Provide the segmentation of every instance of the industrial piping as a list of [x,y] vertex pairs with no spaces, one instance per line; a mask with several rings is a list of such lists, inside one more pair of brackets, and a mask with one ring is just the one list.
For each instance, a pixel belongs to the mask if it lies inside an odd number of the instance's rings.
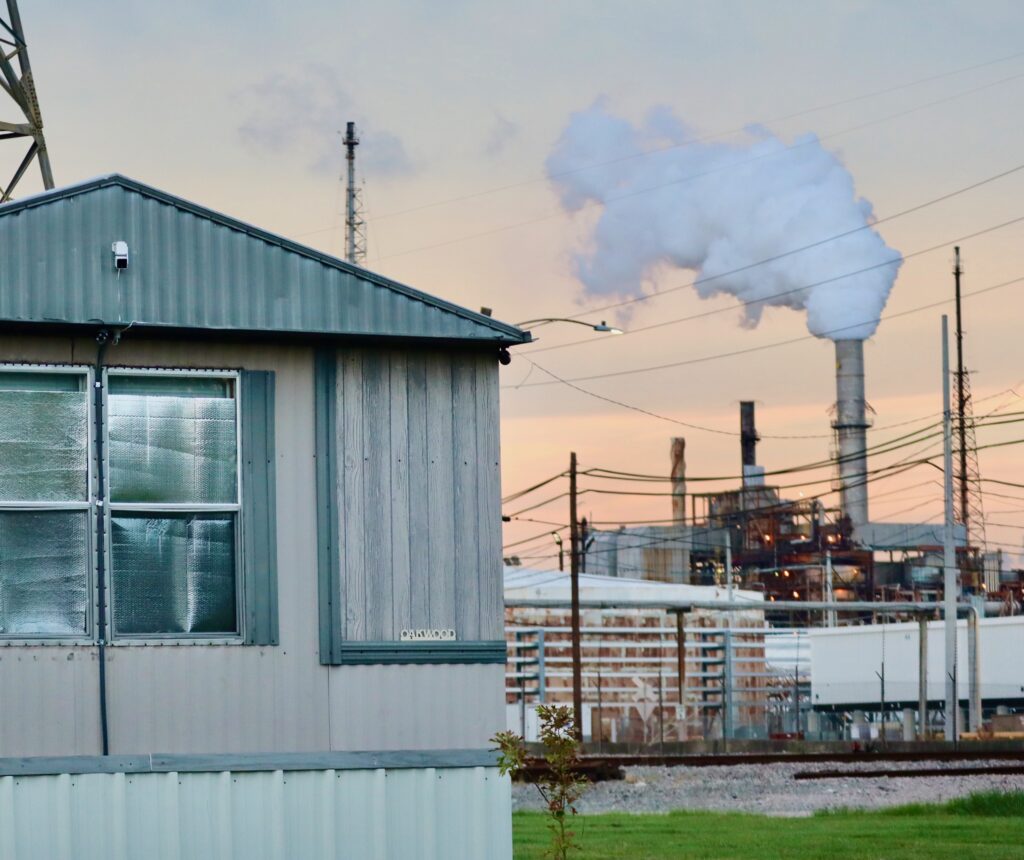
[[843,339],[835,341],[837,398],[835,419],[832,425],[837,435],[841,510],[848,517],[854,532],[868,524],[868,505],[866,431],[868,427],[864,377],[863,340]]

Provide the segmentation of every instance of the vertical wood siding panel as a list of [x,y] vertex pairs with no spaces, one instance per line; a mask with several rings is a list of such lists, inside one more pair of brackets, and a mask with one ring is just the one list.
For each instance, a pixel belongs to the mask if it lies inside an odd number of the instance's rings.
[[427,410],[428,494],[430,515],[429,578],[431,595],[429,626],[433,628],[450,628],[455,626],[455,554],[454,550],[455,534],[453,494],[452,359],[446,355],[430,354],[426,357],[427,371]]
[[453,443],[453,500],[455,535],[454,546],[454,577],[456,630],[459,640],[479,640],[480,622],[480,605],[478,581],[479,548],[478,533],[478,473],[481,466],[478,461],[476,423],[476,380],[474,356],[470,354],[456,354],[453,358],[452,385]]
[[409,550],[411,562],[410,603],[409,625],[413,628],[429,627],[431,598],[430,585],[430,478],[427,433],[428,422],[427,401],[427,370],[424,352],[410,352],[407,365],[408,393],[409,537]]
[[364,473],[363,544],[366,608],[363,638],[372,641],[386,641],[392,639],[392,542],[391,479],[391,395],[389,354],[374,349],[365,353],[363,363],[363,396],[364,402],[363,423]]
[[344,501],[341,507],[343,541],[345,545],[344,562],[342,577],[345,583],[343,609],[345,640],[362,640],[365,635],[366,585],[363,538],[364,506],[363,388],[363,351],[353,349],[340,352],[339,384],[343,392],[343,406],[339,411],[339,423],[344,431],[342,454],[343,468]]
[[476,410],[478,502],[477,513],[478,579],[480,598],[480,638],[486,640],[503,639],[503,589],[501,557],[500,414],[498,379],[498,368],[493,356],[485,355],[476,359]]
[[409,459],[410,455],[408,392],[408,357],[406,353],[395,351],[390,356],[391,424],[390,432],[392,532],[391,536],[392,558],[392,625],[391,638],[398,639],[403,628],[411,627],[411,569],[409,481],[410,475]]

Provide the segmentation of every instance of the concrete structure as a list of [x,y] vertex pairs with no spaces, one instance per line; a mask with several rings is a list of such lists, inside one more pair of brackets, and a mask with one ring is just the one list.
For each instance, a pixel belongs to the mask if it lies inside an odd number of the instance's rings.
[[[0,822],[48,794],[33,782],[85,771],[125,773],[124,756],[174,755],[174,773],[289,770],[288,754],[304,754],[303,773],[386,768],[476,768],[493,761],[488,738],[504,725],[497,362],[505,347],[530,340],[528,334],[115,174],[0,207],[0,636],[0,774],[19,772],[9,760],[51,756],[27,777],[0,785]],[[431,781],[402,778],[401,805],[432,804],[440,822],[463,793],[416,793]],[[483,832],[488,856],[511,856],[502,787]],[[201,805],[212,776],[183,780],[177,791],[180,827],[189,828],[185,806]],[[330,854],[326,837],[317,856],[414,856],[383,845]],[[317,794],[324,781],[307,777],[308,803],[344,804],[344,793]],[[479,857],[481,853],[441,842],[436,856]],[[231,804],[248,804],[249,788],[227,787]],[[460,779],[501,781],[492,767]],[[119,268],[111,246],[127,243],[126,268]],[[123,789],[96,775],[96,795]],[[359,750],[393,756],[379,766]]]

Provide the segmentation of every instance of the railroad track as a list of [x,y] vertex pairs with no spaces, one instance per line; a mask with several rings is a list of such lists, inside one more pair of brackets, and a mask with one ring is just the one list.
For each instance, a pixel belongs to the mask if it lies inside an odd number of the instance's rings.
[[830,770],[824,771],[802,771],[794,774],[794,780],[812,780],[842,778],[901,778],[924,777],[989,775],[1015,775],[1024,774],[1024,765],[992,765],[980,767],[967,767],[887,769]]
[[[581,757],[577,772],[590,781],[623,779],[623,768],[630,766],[677,766],[700,767],[782,763],[797,764],[903,762],[941,762],[946,763],[996,760],[1022,763],[1006,765],[970,767],[926,767],[910,769],[892,769],[880,768],[849,770],[802,771],[795,775],[795,779],[822,779],[846,777],[901,777],[957,775],[1024,774],[1024,747],[1018,750],[1002,751],[985,750],[911,751],[887,751],[879,749],[855,752],[718,754],[652,755],[586,755]],[[546,764],[540,759],[530,758],[523,774],[525,781],[536,781],[546,770]]]
[[1017,750],[976,750],[966,749],[939,751],[888,751],[878,748],[853,752],[787,753],[736,753],[653,755],[636,754],[586,755],[580,759],[587,765],[600,766],[604,764],[622,767],[627,766],[682,766],[697,767],[784,763],[859,763],[879,761],[910,762],[927,761],[950,762],[984,760],[1024,761],[1024,744]]

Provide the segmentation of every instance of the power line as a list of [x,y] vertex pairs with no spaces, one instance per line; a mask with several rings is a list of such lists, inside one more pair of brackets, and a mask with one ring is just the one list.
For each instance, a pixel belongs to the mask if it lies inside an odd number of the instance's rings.
[[[696,278],[685,284],[678,285],[610,305],[590,309],[570,318],[576,318],[586,314],[611,309],[705,284],[743,272],[846,237],[921,210],[1020,171],[1024,168],[1022,164],[1013,168],[941,196],[861,226],[728,271]],[[620,337],[627,336],[683,322],[707,317],[768,302],[831,282],[827,280],[794,288],[724,308],[717,308],[673,320],[665,321],[624,331]],[[520,355],[563,349],[579,345],[600,343],[600,339],[589,338],[570,342],[520,351]],[[894,261],[886,262],[845,275],[840,278],[863,273],[871,269],[891,265]],[[899,262],[935,249],[927,249],[899,257]]]
[[507,544],[504,544],[502,548],[506,549],[543,538],[550,538],[554,533],[562,531],[566,527],[562,527],[558,529],[549,529],[543,532],[528,538],[521,539]]
[[[861,478],[854,486],[868,485],[875,476],[886,477],[898,474],[924,464],[934,465],[931,461],[937,454],[926,457],[908,458],[873,468],[850,476],[854,480]],[[580,473],[587,476],[607,480],[657,482],[666,481],[664,477],[593,468]],[[921,441],[920,434],[929,428],[925,428],[878,444],[869,449],[875,457],[917,444]],[[841,461],[839,457],[766,472],[766,476],[784,475],[832,468]],[[585,494],[642,497],[671,497],[673,493],[665,492],[617,490],[590,487],[579,490],[579,495]],[[687,483],[711,483],[734,482],[742,480],[742,475],[720,476],[691,476],[687,478]],[[833,476],[823,478],[773,486],[774,490],[788,490],[809,487],[833,481]],[[569,494],[564,492],[522,509],[508,516],[512,518],[563,499]],[[988,423],[980,426],[994,426],[1021,423],[1024,419],[1016,418],[1012,420]],[[979,446],[979,450],[1019,443],[1012,441]],[[830,490],[812,498],[832,494],[835,490]],[[795,502],[779,502],[784,506],[791,506]],[[930,438],[941,434],[932,433]]]
[[566,476],[566,472],[563,471],[522,490],[510,494],[502,498],[502,504],[510,502],[546,486],[557,480]]
[[[834,132],[784,147],[780,150],[762,153],[740,161],[732,161],[709,170],[637,190],[607,197],[605,202],[612,202],[678,185],[719,172],[734,169],[764,159],[773,158],[808,146],[817,145],[824,141],[858,131],[921,111],[996,86],[1024,77],[1024,73],[1020,73],[964,91]],[[546,215],[496,227],[490,229],[400,251],[376,258],[374,262],[408,255],[485,237],[562,217],[565,213],[561,208]],[[599,310],[592,308],[577,315]]]
[[[808,334],[782,341],[658,365],[589,375],[564,379],[549,372],[557,381],[527,383],[517,386],[502,386],[502,388],[527,388],[557,384],[566,384],[631,375],[709,362],[715,360],[758,352],[812,339],[822,339],[819,335]],[[874,323],[880,324],[886,321],[902,317],[948,304],[953,299],[944,299],[938,301],[900,312],[890,314],[870,320],[865,320],[826,331],[822,335],[832,335],[845,331]],[[1004,282],[963,294],[963,298],[979,295],[1024,281],[1024,275]],[[1023,216],[972,235],[970,238],[1024,221]],[[601,397],[586,389],[578,389],[591,396]],[[929,250],[936,250],[949,244],[944,243]],[[619,404],[638,411],[647,411],[623,404]]]
[[[639,153],[635,153],[533,178],[487,188],[457,196],[380,214],[368,221],[375,222],[475,199],[505,191],[537,184],[610,165],[659,155],[699,143],[731,136],[748,130],[753,123],[744,123],[742,126],[644,150]],[[882,95],[886,95],[934,81],[992,66],[1024,56],[1024,52],[1005,56],[895,86],[869,92],[776,117],[754,121],[756,125],[767,125],[794,119]],[[294,234],[297,238],[336,229],[333,227],[325,227]],[[994,86],[1012,79],[993,81],[981,87]],[[955,98],[970,94],[978,90],[970,90],[950,97]],[[930,103],[910,110],[924,110]]]
[[519,515],[536,509],[545,506],[568,496],[567,491],[560,494],[520,510],[515,513],[507,515],[514,520]]

